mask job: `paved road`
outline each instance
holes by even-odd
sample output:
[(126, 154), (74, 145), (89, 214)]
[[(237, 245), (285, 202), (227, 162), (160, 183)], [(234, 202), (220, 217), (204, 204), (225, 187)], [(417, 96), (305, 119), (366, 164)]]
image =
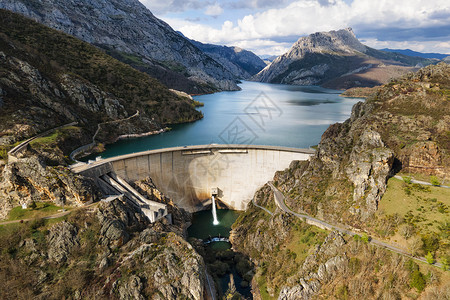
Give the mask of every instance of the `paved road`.
[[(414, 183), (420, 184), (424, 185), (433, 186), (431, 183), (423, 181), (415, 180), (416, 179), (411, 179), (411, 182)], [(403, 177), (402, 177), (398, 175), (393, 176), (397, 179), (402, 180), (403, 182)], [(438, 186), (434, 186), (437, 187), (446, 188), (450, 188), (450, 186), (440, 185)]]
[(259, 208), (264, 210), (272, 216), (273, 216), (273, 213), (266, 208), (261, 206), (256, 203), (255, 196), (254, 196), (252, 200), (253, 205)]
[[(274, 193), (274, 197), (276, 204), (279, 208), (285, 212), (292, 214), (297, 217), (303, 219), (307, 220), (309, 224), (323, 228), (327, 228), (330, 230), (336, 230), (342, 233), (352, 236), (359, 234), (352, 231), (338, 226), (327, 223), (321, 220), (317, 219), (305, 214), (301, 214), (293, 212), (285, 203), (285, 198), (283, 194), (271, 183), (273, 182), (268, 182), (269, 186), (270, 186)], [(424, 257), (417, 257), (413, 256), (405, 250), (379, 240), (371, 238), (369, 242), (374, 245), (380, 247), (387, 249), (391, 251), (425, 263), (428, 263)], [(441, 263), (436, 262), (432, 265), (439, 267), (442, 267)]]

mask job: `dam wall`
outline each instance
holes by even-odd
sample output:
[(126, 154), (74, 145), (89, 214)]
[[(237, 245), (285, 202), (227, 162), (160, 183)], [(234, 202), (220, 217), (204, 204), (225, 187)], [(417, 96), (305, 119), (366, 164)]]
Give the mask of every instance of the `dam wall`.
[(223, 145), (207, 145), (201, 146), (177, 147), (141, 152), (104, 159), (86, 164), (78, 164), (72, 167), (72, 171), (94, 178), (98, 178), (109, 172), (113, 172), (130, 183), (150, 177), (158, 188), (167, 196), (171, 198), (178, 206), (192, 212), (200, 209), (205, 201), (211, 198), (213, 188), (217, 188), (216, 193), (218, 199), (231, 208), (244, 211), (256, 191), (268, 181), (273, 179), (275, 171), (286, 169), (293, 160), (307, 160), (315, 151), (311, 149), (301, 149), (281, 147), (263, 146)]

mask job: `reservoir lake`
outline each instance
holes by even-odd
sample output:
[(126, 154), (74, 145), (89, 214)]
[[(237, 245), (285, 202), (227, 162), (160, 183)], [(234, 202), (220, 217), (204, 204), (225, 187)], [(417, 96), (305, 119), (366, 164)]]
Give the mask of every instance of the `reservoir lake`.
[(171, 126), (172, 130), (157, 135), (138, 138), (121, 140), (113, 144), (106, 146), (106, 150), (99, 155), (104, 158), (148, 150), (179, 146), (218, 144), (242, 144), (265, 145), (305, 148), (318, 144), (323, 133), (330, 124), (345, 121), (350, 115), (352, 106), (361, 99), (339, 97), (340, 91), (332, 90), (314, 86), (296, 86), (243, 81), (240, 85), (241, 91), (226, 92), (197, 96), (193, 98), (205, 104), (198, 109), (204, 114), (204, 118), (196, 122)]

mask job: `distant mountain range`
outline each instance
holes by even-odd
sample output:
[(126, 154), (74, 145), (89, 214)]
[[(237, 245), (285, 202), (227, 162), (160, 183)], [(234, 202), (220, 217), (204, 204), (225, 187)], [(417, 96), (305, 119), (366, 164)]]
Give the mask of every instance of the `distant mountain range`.
[(405, 73), (415, 70), (419, 67), (433, 63), (435, 60), (418, 57), (413, 57), (401, 54), (381, 51), (363, 45), (355, 36), (351, 28), (327, 32), (318, 32), (299, 39), (288, 52), (278, 57), (274, 61), (253, 77), (254, 80), (263, 82), (302, 85), (320, 85), (326, 87), (338, 89), (345, 89), (358, 86), (369, 87), (385, 83), (393, 77), (397, 77)]
[(232, 74), (238, 78), (247, 79), (256, 74), (264, 68), (266, 64), (261, 58), (252, 52), (243, 49), (238, 47), (234, 47), (222, 46), (211, 44), (205, 44), (194, 40), (190, 40), (194, 45), (207, 54), (220, 63), (233, 73)]
[(437, 59), (441, 60), (449, 56), (450, 56), (450, 54), (432, 53), (424, 53), (415, 51), (408, 49), (395, 49), (383, 48), (385, 49), (381, 49), (381, 51), (389, 52), (393, 52), (409, 56), (415, 57), (419, 57), (433, 59)]
[[(104, 49), (108, 54), (156, 78), (169, 87), (187, 92), (192, 94), (213, 92), (221, 90), (237, 90), (236, 80), (240, 77), (244, 78), (254, 74), (263, 67), (261, 61), (248, 52), (234, 51), (236, 58), (231, 57), (225, 48), (217, 48), (213, 51), (211, 45), (195, 46), (186, 38), (173, 30), (168, 24), (157, 18), (142, 4), (137, 0), (119, 0), (99, 1), (81, 0), (77, 1), (61, 0), (31, 1), (23, 0), (1, 0), (0, 8), (14, 11), (31, 18), (45, 25), (65, 32)], [(229, 58), (221, 59), (221, 55), (217, 53), (217, 49), (222, 53)], [(206, 54), (200, 48), (207, 48), (210, 53)], [(229, 64), (227, 59), (231, 60), (238, 68)], [(237, 63), (236, 57), (240, 57), (241, 64)], [(252, 62), (256, 62), (257, 66), (253, 66)]]

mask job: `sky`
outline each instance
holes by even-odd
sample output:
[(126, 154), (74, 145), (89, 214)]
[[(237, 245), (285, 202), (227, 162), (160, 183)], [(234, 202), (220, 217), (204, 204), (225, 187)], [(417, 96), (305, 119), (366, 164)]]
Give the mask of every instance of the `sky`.
[(155, 16), (165, 21), (173, 28), (189, 38), (205, 43), (240, 47), (260, 55), (280, 55), (286, 52), (298, 38), (315, 32), (335, 30), (351, 27), (359, 40), (366, 45), (374, 48), (409, 49), (421, 52), (433, 52), (450, 54), (450, 0), (280, 0), (140, 0)]

